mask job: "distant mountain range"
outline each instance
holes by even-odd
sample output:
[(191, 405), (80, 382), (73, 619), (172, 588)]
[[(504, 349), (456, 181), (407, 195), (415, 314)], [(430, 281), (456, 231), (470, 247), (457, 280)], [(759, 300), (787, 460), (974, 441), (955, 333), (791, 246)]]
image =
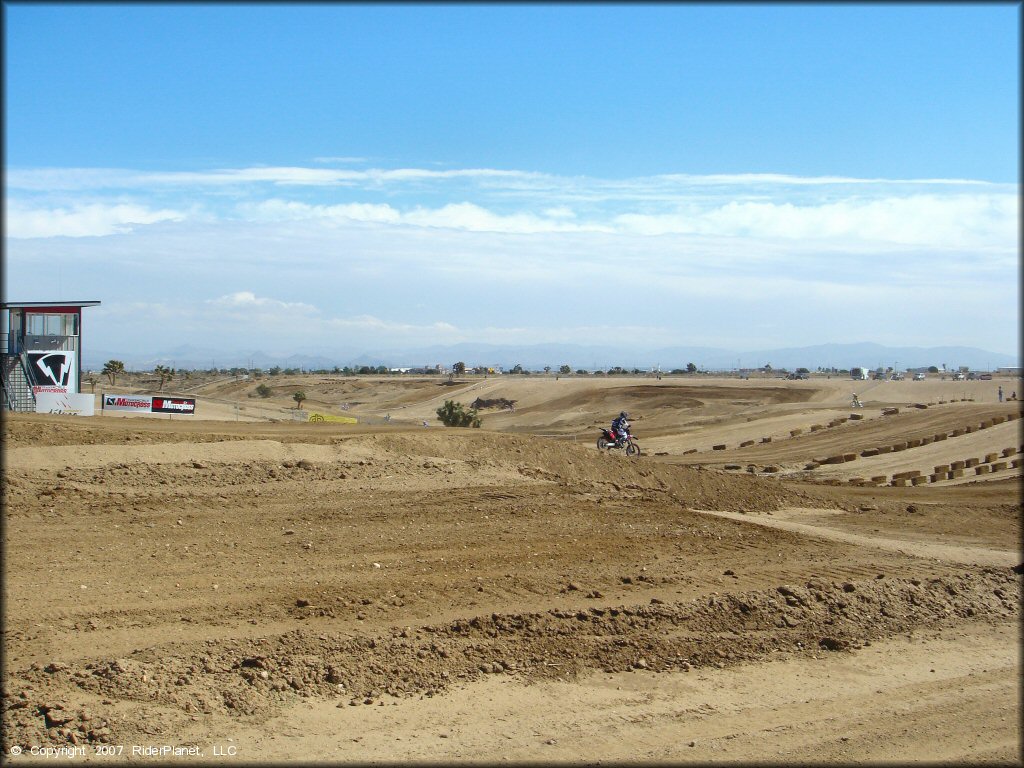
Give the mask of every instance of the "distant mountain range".
[(1019, 356), (960, 346), (922, 347), (893, 347), (866, 342), (741, 351), (707, 347), (669, 347), (645, 350), (613, 347), (560, 344), (512, 345), (464, 344), (388, 350), (338, 351), (315, 353), (270, 354), (260, 351), (230, 351), (184, 346), (149, 355), (136, 355), (100, 350), (87, 350), (83, 360), (83, 369), (98, 370), (110, 359), (122, 360), (129, 371), (151, 370), (158, 364), (182, 369), (239, 368), (296, 368), (311, 370), (351, 367), (450, 367), (458, 361), (470, 367), (483, 366), (510, 369), (517, 365), (536, 371), (568, 365), (574, 370), (605, 370), (617, 366), (629, 369), (672, 371), (693, 363), (701, 371), (731, 371), (771, 365), (773, 369), (819, 368), (892, 367), (898, 370), (932, 366), (954, 369), (964, 365), (973, 370), (988, 370), (1021, 365)]

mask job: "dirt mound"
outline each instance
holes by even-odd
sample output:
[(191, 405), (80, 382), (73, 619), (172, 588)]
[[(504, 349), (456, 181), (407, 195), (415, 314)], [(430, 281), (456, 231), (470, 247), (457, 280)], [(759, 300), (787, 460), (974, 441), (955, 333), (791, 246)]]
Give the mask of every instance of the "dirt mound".
[[(120, 658), (33, 665), (8, 683), (14, 693), (7, 701), (4, 716), (5, 748), (55, 741), (120, 743), (178, 735), (195, 712), (265, 717), (277, 707), (299, 697), (329, 697), (351, 705), (381, 705), (395, 698), (436, 694), (488, 674), (514, 675), (525, 681), (579, 675), (598, 668), (610, 673), (637, 669), (665, 671), (724, 666), (775, 656), (839, 652), (859, 648), (878, 638), (914, 627), (941, 625), (969, 617), (975, 620), (1016, 616), (1020, 595), (1019, 581), (1009, 572), (991, 570), (955, 578), (883, 579), (859, 583), (814, 579), (804, 584), (675, 603), (653, 600), (647, 605), (594, 606), (577, 610), (550, 610), (544, 613), (477, 616), (442, 624), (392, 630), (384, 635), (341, 636), (300, 630), (250, 640), (157, 646)], [(92, 702), (124, 702), (136, 717), (119, 717), (109, 703), (79, 704), (84, 692)], [(142, 705), (161, 707), (157, 721), (141, 718)]]

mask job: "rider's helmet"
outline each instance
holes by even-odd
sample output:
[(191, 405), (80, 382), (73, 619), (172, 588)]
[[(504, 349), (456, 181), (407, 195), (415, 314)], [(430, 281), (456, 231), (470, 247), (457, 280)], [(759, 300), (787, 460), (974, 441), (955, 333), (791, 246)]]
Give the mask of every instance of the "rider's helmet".
[(624, 412), (620, 412), (620, 418), (624, 419), (628, 419), (629, 418), (629, 414), (627, 412), (623, 411)]

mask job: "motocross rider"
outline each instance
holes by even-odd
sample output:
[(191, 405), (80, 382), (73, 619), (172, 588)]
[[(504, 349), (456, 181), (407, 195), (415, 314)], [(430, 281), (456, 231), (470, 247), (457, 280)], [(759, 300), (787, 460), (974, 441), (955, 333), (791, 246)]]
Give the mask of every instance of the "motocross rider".
[(629, 414), (623, 410), (611, 423), (611, 433), (617, 444), (621, 444), (629, 433), (630, 424), (628, 423)]

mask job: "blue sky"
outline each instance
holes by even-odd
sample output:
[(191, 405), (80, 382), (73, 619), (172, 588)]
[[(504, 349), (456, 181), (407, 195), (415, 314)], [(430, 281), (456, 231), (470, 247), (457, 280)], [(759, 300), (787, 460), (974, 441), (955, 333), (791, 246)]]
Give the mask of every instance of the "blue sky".
[(92, 346), (136, 355), (184, 344), (265, 351), (381, 350), (427, 344), (573, 342), (641, 347), (697, 345), (744, 349), (864, 341), (895, 345), (965, 345), (1016, 354), (1019, 347), (1020, 4), (284, 5), (21, 4), (5, 3), (5, 299), (101, 299), (88, 318)]

